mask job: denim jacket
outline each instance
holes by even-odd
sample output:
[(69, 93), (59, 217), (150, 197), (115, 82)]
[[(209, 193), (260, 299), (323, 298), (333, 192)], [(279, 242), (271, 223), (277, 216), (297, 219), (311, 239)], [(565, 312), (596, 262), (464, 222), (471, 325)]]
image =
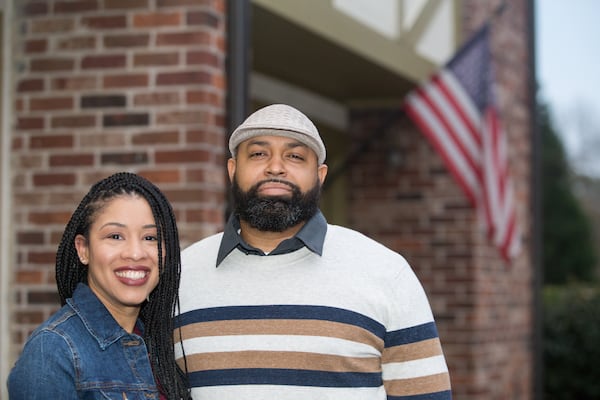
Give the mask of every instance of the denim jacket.
[[(14, 400), (59, 399), (63, 400), (76, 399), (91, 399), (146, 400), (159, 398), (149, 359), (147, 349), (142, 337), (134, 333), (130, 334), (120, 327), (105, 307), (87, 286), (80, 283), (66, 305), (34, 331), (25, 344), (22, 354), (9, 375), (8, 381), (9, 399)], [(141, 327), (140, 320), (137, 327)]]

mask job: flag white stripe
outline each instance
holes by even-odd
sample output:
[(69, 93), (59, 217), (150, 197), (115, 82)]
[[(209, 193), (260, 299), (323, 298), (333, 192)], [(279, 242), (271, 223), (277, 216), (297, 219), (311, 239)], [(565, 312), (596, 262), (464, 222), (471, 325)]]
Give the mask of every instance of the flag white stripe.
[(417, 95), (414, 94), (409, 96), (408, 101), (415, 112), (419, 114), (424, 121), (426, 121), (431, 132), (435, 137), (433, 139), (439, 143), (444, 149), (446, 155), (460, 174), (464, 182), (474, 197), (478, 197), (480, 190), (479, 180), (476, 174), (462, 155), (460, 151), (456, 148), (455, 144), (447, 134), (445, 129), (435, 114), (431, 110), (429, 106)]
[[(449, 102), (447, 98), (436, 85), (431, 84), (426, 86), (425, 91), (428, 95), (431, 101), (435, 104), (449, 124), (456, 136), (466, 150), (474, 165), (479, 166), (481, 154), (480, 153), (479, 145), (473, 138), (470, 128), (459, 118), (459, 114), (455, 110), (454, 105)], [(471, 121), (475, 126), (479, 126), (480, 121)], [(460, 96), (460, 94), (452, 92), (452, 96)]]
[[(475, 105), (453, 74), (444, 69), (440, 71), (440, 79), (448, 89), (453, 96), (453, 100), (457, 103), (467, 119), (476, 130), (480, 128), (482, 122), (482, 118)], [(478, 131), (472, 133), (479, 138), (479, 142), (481, 134)], [(478, 143), (476, 147), (480, 147)]]

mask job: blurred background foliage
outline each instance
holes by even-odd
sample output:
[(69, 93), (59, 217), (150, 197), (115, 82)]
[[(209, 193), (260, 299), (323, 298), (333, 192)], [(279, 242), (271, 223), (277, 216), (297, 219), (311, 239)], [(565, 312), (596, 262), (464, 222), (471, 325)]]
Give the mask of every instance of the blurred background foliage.
[[(538, 108), (538, 124), (542, 141), (542, 235), (543, 239), (542, 262), (544, 279), (543, 300), (543, 318), (544, 398), (549, 400), (600, 399), (600, 376), (597, 371), (600, 358), (600, 287), (598, 283), (598, 253), (595, 237), (598, 229), (584, 207), (582, 199), (577, 196), (577, 183), (582, 180), (571, 168), (559, 135), (555, 130), (549, 108), (542, 103)], [(600, 180), (586, 178), (586, 182), (591, 182), (600, 188)]]

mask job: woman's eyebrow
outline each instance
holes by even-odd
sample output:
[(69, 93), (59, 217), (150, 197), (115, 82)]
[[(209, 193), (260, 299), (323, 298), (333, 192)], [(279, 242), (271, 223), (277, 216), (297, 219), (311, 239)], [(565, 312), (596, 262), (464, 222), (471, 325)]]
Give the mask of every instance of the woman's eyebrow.
[[(128, 226), (124, 224), (117, 222), (108, 222), (106, 223), (100, 227), (100, 229), (104, 228), (108, 226), (113, 226), (121, 228), (125, 228)], [(157, 228), (157, 225), (155, 224), (148, 224), (141, 227), (145, 229), (150, 229)]]

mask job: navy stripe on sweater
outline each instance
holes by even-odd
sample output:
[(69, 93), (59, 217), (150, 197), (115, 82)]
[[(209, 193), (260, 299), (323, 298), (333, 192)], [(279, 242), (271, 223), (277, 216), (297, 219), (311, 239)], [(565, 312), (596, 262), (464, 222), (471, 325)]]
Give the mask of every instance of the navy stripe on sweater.
[(385, 347), (387, 348), (400, 345), (408, 344), (430, 339), (437, 338), (438, 334), (436, 326), (434, 322), (430, 322), (424, 324), (387, 333), (385, 337)]
[(227, 370), (216, 370), (192, 372), (188, 376), (189, 382), (192, 387), (197, 387), (231, 385), (285, 385), (319, 387), (378, 387), (382, 385), (381, 373), (357, 373), (286, 369), (229, 369)]
[(174, 321), (175, 328), (181, 327), (191, 324), (204, 322), (234, 320), (271, 319), (296, 319), (309, 320), (307, 319), (330, 321), (358, 326), (366, 330), (383, 339), (385, 335), (385, 327), (376, 321), (359, 313), (339, 308), (322, 306), (292, 305), (266, 305), (264, 306), (243, 306), (219, 307), (195, 310), (184, 313), (176, 317)]

